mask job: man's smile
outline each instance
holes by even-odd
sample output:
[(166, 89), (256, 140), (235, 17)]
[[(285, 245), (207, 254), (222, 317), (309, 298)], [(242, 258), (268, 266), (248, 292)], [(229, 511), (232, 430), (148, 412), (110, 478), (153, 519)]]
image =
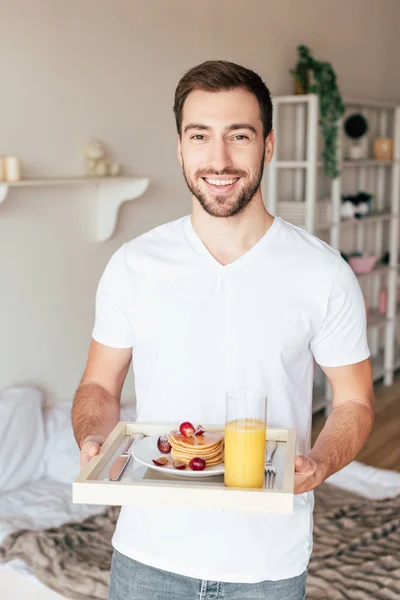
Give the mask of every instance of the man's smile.
[(223, 194), (228, 193), (233, 190), (238, 181), (239, 181), (240, 177), (233, 177), (222, 179), (218, 179), (202, 177), (207, 185), (207, 187), (213, 191), (217, 191), (219, 194)]

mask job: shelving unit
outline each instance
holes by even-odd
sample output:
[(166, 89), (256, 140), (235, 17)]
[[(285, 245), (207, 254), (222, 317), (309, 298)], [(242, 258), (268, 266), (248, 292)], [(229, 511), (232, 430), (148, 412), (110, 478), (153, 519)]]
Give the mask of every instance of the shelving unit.
[[(371, 351), (374, 380), (383, 379), (385, 385), (392, 384), (394, 371), (400, 367), (400, 350), (396, 340), (396, 330), (398, 326), (397, 305), (399, 235), (400, 169), (400, 105), (394, 103), (351, 98), (345, 99), (346, 113), (338, 123), (339, 133), (337, 156), (341, 174), (333, 181), (323, 176), (321, 150), (323, 141), (319, 129), (319, 97), (313, 94), (295, 96), (281, 96), (273, 99), (274, 111), (275, 151), (274, 156), (266, 171), (267, 179), (266, 205), (269, 211), (289, 221), (295, 213), (298, 220), (299, 208), (302, 219), (301, 226), (343, 252), (366, 251), (376, 254), (380, 259), (387, 250), (391, 256), (388, 264), (379, 263), (372, 272), (357, 276), (368, 302), (368, 339)], [(379, 160), (372, 158), (350, 160), (345, 157), (345, 136), (343, 130), (343, 119), (352, 112), (361, 112), (370, 122), (369, 134), (371, 139), (379, 137), (388, 137), (394, 140), (393, 160)], [(341, 220), (341, 194), (357, 191), (366, 191), (375, 195), (370, 215), (359, 219)], [(315, 382), (313, 405), (313, 412), (323, 409), (328, 413), (331, 407), (331, 394), (329, 388), (320, 371)], [(329, 200), (330, 214), (329, 223), (319, 226), (317, 216), (321, 213), (322, 200)], [(384, 286), (387, 290), (388, 297), (386, 314), (381, 314), (378, 310), (379, 293)]]
[(150, 181), (146, 178), (130, 177), (75, 177), (22, 180), (14, 182), (0, 182), (0, 204), (5, 200), (11, 189), (17, 188), (53, 186), (59, 186), (94, 185), (97, 197), (96, 202), (95, 236), (97, 241), (101, 242), (107, 240), (113, 235), (116, 225), (117, 218), (120, 207), (124, 202), (136, 199), (145, 193), (148, 187)]

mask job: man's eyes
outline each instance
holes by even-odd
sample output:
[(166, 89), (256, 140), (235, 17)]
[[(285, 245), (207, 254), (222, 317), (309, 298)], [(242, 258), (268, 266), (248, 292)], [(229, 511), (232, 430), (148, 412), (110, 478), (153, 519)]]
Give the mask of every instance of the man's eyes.
[[(232, 140), (237, 141), (242, 141), (249, 140), (249, 137), (240, 133), (232, 138)], [(201, 141), (205, 139), (205, 136), (201, 134), (196, 134), (192, 136), (191, 139)]]

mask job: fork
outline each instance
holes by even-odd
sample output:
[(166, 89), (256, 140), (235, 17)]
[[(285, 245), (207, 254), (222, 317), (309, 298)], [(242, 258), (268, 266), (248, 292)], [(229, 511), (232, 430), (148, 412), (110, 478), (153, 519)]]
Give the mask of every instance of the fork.
[(276, 474), (276, 468), (272, 463), (272, 459), (278, 445), (276, 441), (270, 441), (272, 442), (267, 442), (266, 447), (266, 460), (265, 464), (266, 482), (266, 489), (273, 489), (275, 484)]

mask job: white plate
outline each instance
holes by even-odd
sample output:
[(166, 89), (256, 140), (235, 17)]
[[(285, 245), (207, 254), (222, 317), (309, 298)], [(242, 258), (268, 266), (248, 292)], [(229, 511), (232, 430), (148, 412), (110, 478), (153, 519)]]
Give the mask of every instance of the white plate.
[(144, 465), (153, 469), (176, 476), (195, 478), (207, 477), (216, 475), (220, 475), (224, 473), (224, 467), (223, 463), (213, 466), (207, 467), (202, 471), (195, 471), (187, 467), (183, 470), (180, 470), (173, 467), (168, 467), (158, 466), (153, 463), (153, 459), (157, 459), (161, 456), (165, 456), (171, 460), (173, 460), (170, 454), (162, 454), (157, 447), (157, 443), (159, 435), (145, 437), (135, 444), (131, 449), (131, 453), (135, 460)]

